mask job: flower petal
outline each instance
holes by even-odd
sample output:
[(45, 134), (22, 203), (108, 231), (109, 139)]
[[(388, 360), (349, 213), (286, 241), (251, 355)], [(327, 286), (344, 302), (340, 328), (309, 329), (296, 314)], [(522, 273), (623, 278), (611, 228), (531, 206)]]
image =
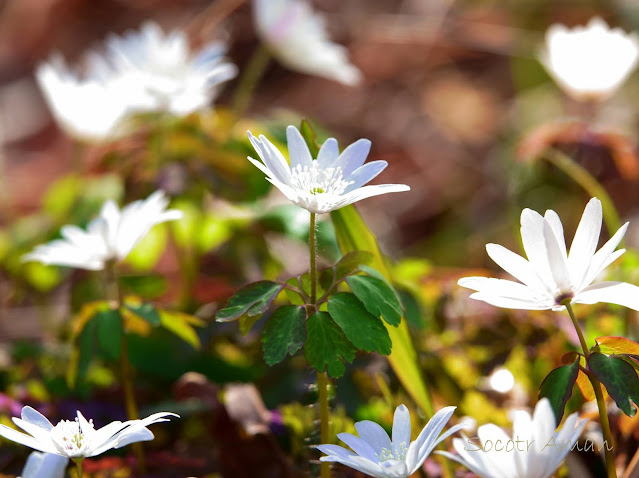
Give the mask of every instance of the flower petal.
[(563, 253), (551, 225), (546, 221), (544, 221), (544, 238), (548, 261), (553, 277), (555, 283), (558, 288), (560, 293), (564, 293), (572, 290), (571, 285), (571, 277), (567, 266), (565, 253)]
[(369, 420), (366, 420), (355, 423), (355, 427), (361, 439), (362, 439), (368, 443), (378, 455), (381, 454), (383, 449), (391, 450), (391, 441), (385, 430), (378, 424)]
[(639, 310), (639, 287), (623, 282), (616, 282), (611, 281), (607, 282), (602, 282), (591, 285), (582, 290), (572, 301), (576, 303), (592, 304), (602, 302), (616, 304), (635, 310)]
[(52, 446), (51, 441), (47, 442), (39, 442), (36, 438), (15, 430), (4, 425), (0, 425), (0, 436), (1, 436), (7, 439), (39, 451), (51, 453), (59, 454), (56, 448)]
[(568, 266), (573, 284), (578, 285), (582, 285), (586, 274), (593, 259), (598, 242), (602, 223), (602, 209), (601, 202), (596, 198), (592, 198), (587, 204), (576, 232), (571, 246), (568, 258)]
[(372, 448), (370, 444), (361, 438), (353, 435), (349, 433), (341, 433), (336, 436), (345, 443), (357, 454), (373, 461), (377, 461), (376, 451)]
[(327, 455), (328, 457), (324, 456), (319, 459), (326, 462), (321, 458), (325, 459), (329, 457), (348, 458), (356, 455), (354, 453), (341, 446), (330, 444), (326, 444), (322, 445), (318, 445), (316, 448)]
[(371, 142), (367, 139), (359, 139), (344, 149), (344, 150), (338, 158), (337, 165), (342, 168), (343, 177), (347, 177), (358, 168), (363, 165), (371, 149)]
[(420, 433), (416, 440), (409, 448), (406, 458), (406, 462), (410, 475), (416, 472), (422, 465), (435, 446), (441, 431), (455, 411), (456, 407), (452, 406), (443, 408), (434, 414)]
[(388, 166), (388, 162), (379, 160), (381, 161), (373, 161), (365, 164), (358, 168), (349, 176), (343, 178), (352, 183), (345, 189), (345, 193), (347, 193), (361, 187), (373, 179), (383, 171)]
[(530, 310), (545, 310), (552, 309), (555, 305), (553, 301), (543, 301), (525, 300), (503, 297), (480, 292), (476, 292), (470, 296), (471, 299), (480, 300), (497, 307), (513, 309)]
[(339, 157), (339, 152), (338, 143), (335, 138), (328, 138), (322, 145), (320, 148), (317, 159), (320, 169), (326, 169), (331, 167), (335, 167)]
[(580, 284), (580, 288), (588, 286), (605, 268), (624, 252), (614, 251), (626, 233), (629, 224), (627, 221), (594, 255), (584, 281)]
[(547, 210), (545, 213), (544, 218), (549, 225), (550, 225), (552, 230), (555, 235), (558, 245), (563, 255), (564, 259), (568, 258), (567, 257), (567, 253), (564, 234), (563, 226), (559, 217), (555, 211), (551, 210)]
[(403, 403), (397, 407), (394, 413), (392, 432), (392, 443), (393, 451), (396, 453), (401, 450), (402, 443), (407, 449), (411, 441), (411, 426), (410, 413), (407, 407)]
[(54, 427), (47, 418), (39, 412), (31, 407), (26, 406), (22, 408), (21, 416), (22, 420), (26, 422), (37, 426), (47, 431), (49, 431)]
[(550, 292), (545, 284), (541, 281), (532, 265), (525, 259), (519, 255), (500, 245), (488, 243), (486, 249), (488, 254), (494, 262), (511, 275), (526, 285), (538, 291), (548, 293)]
[(288, 126), (286, 131), (290, 162), (291, 164), (291, 168), (297, 168), (297, 166), (306, 167), (310, 168), (312, 165), (313, 158), (312, 158), (307, 144), (298, 129), (293, 125)]
[(401, 184), (383, 184), (381, 185), (375, 185), (365, 186), (345, 194), (340, 199), (331, 210), (335, 210), (348, 205), (367, 198), (370, 197), (396, 192), (402, 192), (411, 190), (409, 186)]
[(546, 222), (543, 217), (536, 212), (530, 209), (523, 209), (521, 216), (521, 233), (522, 241), (528, 260), (535, 270), (540, 279), (550, 290), (554, 290), (556, 286), (548, 259), (548, 254), (546, 248), (546, 239), (544, 233)]
[(50, 453), (46, 453), (34, 451), (30, 454), (22, 471), (21, 478), (64, 478), (64, 474), (68, 463), (68, 458), (60, 455)]

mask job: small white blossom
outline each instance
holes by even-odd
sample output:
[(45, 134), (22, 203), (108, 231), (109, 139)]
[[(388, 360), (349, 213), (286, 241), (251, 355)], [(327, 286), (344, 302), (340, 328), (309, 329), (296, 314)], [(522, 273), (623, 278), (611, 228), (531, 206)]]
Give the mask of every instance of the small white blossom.
[(460, 463), (482, 478), (547, 478), (551, 477), (578, 439), (588, 419), (578, 421), (578, 413), (574, 413), (567, 417), (560, 431), (556, 431), (557, 423), (548, 398), (542, 398), (536, 406), (533, 417), (526, 411), (518, 411), (514, 414), (512, 438), (501, 429), (492, 423), (478, 427), (478, 439), (454, 438), (453, 445), (458, 455), (445, 452), (436, 452)]
[(407, 478), (418, 470), (436, 446), (442, 441), (452, 434), (463, 428), (463, 424), (454, 426), (441, 435), (441, 431), (452, 415), (456, 407), (447, 407), (440, 410), (434, 415), (421, 432), (416, 440), (411, 443), (411, 428), (410, 413), (405, 405), (400, 405), (395, 411), (392, 432), (392, 441), (380, 425), (371, 421), (360, 421), (354, 425), (360, 437), (347, 433), (338, 434), (338, 438), (349, 446), (353, 451), (337, 445), (326, 444), (316, 447), (327, 455), (320, 458), (321, 461), (337, 462), (376, 478)]
[(174, 209), (166, 210), (168, 200), (162, 191), (157, 191), (145, 200), (135, 201), (120, 210), (113, 200), (105, 202), (98, 217), (89, 223), (86, 231), (74, 225), (66, 225), (60, 230), (63, 238), (37, 247), (24, 257), (24, 261), (38, 261), (44, 263), (93, 270), (103, 269), (108, 261), (124, 259), (155, 224), (182, 218), (182, 212)]
[(65, 474), (65, 470), (69, 461), (67, 457), (55, 454), (34, 451), (29, 456), (22, 472), (21, 478), (64, 478)]
[(220, 83), (230, 80), (237, 75), (237, 66), (223, 60), (227, 46), (220, 42), (208, 44), (198, 52), (191, 53), (188, 38), (184, 32), (175, 30), (165, 34), (155, 22), (147, 22), (137, 31), (129, 32), (122, 36), (112, 35), (106, 40), (107, 58), (127, 81), (141, 96), (139, 110), (165, 112), (178, 116), (184, 116), (207, 107), (218, 93)]
[(308, 147), (300, 132), (293, 126), (288, 126), (287, 133), (290, 165), (279, 150), (263, 134), (256, 138), (248, 131), (249, 138), (263, 163), (252, 158), (248, 158), (253, 164), (267, 175), (267, 180), (279, 189), (292, 203), (313, 213), (324, 213), (332, 211), (366, 198), (383, 194), (410, 190), (409, 186), (401, 184), (365, 185), (383, 171), (389, 164), (385, 161), (375, 161), (364, 164), (372, 143), (366, 139), (361, 139), (350, 145), (340, 155), (337, 142), (333, 137), (326, 140), (320, 149), (316, 161), (312, 157)]
[(296, 71), (326, 78), (351, 86), (356, 85), (361, 79), (361, 72), (348, 61), (347, 52), (344, 47), (330, 41), (327, 35), (323, 17), (313, 11), (307, 0), (254, 0), (254, 17), (257, 30), (262, 40), (282, 64)]
[(639, 311), (639, 287), (623, 282), (606, 281), (593, 283), (598, 276), (614, 261), (624, 253), (625, 249), (615, 250), (627, 230), (628, 223), (624, 224), (596, 253), (602, 221), (602, 206), (598, 199), (592, 198), (587, 205), (574, 237), (569, 254), (567, 252), (562, 224), (556, 212), (548, 210), (543, 217), (535, 211), (524, 209), (521, 215), (521, 234), (523, 244), (528, 260), (497, 244), (486, 244), (486, 250), (495, 263), (521, 282), (483, 277), (469, 277), (460, 279), (458, 285), (477, 291), (469, 297), (500, 307), (515, 309), (540, 310), (550, 309), (559, 310), (564, 308), (563, 302), (591, 304), (601, 302), (614, 303)]
[(560, 24), (554, 24), (546, 31), (546, 49), (542, 52), (541, 61), (558, 84), (571, 96), (578, 100), (593, 99), (604, 99), (615, 92), (636, 67), (639, 59), (639, 38), (636, 33), (628, 34), (618, 28), (612, 29), (600, 18), (594, 17), (586, 27), (580, 26), (570, 29)]
[(136, 442), (153, 440), (154, 434), (145, 427), (153, 424), (168, 421), (168, 416), (179, 417), (175, 414), (167, 412), (160, 412), (140, 420), (130, 420), (125, 422), (115, 421), (97, 430), (91, 421), (87, 421), (78, 410), (75, 421), (62, 420), (54, 427), (48, 419), (31, 407), (25, 406), (22, 411), (21, 418), (13, 418), (13, 422), (27, 433), (23, 433), (4, 425), (0, 425), (0, 435), (7, 439), (42, 452), (55, 454), (72, 459), (82, 459), (99, 455), (111, 449), (117, 449)]

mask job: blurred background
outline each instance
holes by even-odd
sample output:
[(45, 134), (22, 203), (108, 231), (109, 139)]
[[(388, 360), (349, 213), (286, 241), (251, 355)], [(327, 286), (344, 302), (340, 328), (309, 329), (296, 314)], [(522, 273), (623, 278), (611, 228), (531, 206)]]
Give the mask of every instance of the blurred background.
[[(186, 212), (186, 225), (161, 227), (127, 259), (132, 293), (202, 319), (195, 347), (159, 330), (135, 341), (139, 393), (148, 410), (178, 408), (185, 419), (158, 430), (151, 476), (188, 476), (304, 476), (314, 436), (312, 375), (298, 356), (270, 369), (262, 361), (258, 334), (241, 335), (236, 324), (215, 324), (212, 314), (238, 286), (263, 277), (283, 277), (303, 272), (307, 266), (306, 223), (244, 158), (253, 153), (244, 135), (247, 129), (284, 141), (285, 126), (308, 118), (322, 139), (335, 136), (343, 147), (362, 137), (374, 143), (368, 160), (388, 160), (383, 183), (408, 183), (412, 192), (368, 199), (357, 206), (392, 262), (392, 273), (403, 299), (422, 370), (437, 407), (458, 404), (458, 415), (508, 425), (507, 410), (534, 405), (542, 379), (577, 341), (568, 319), (548, 312), (511, 312), (467, 300), (469, 293), (455, 286), (459, 276), (498, 273), (483, 249), (487, 242), (499, 243), (519, 253), (519, 215), (524, 207), (559, 212), (569, 241), (591, 194), (544, 155), (551, 145), (574, 158), (609, 193), (622, 221), (631, 220), (625, 246), (629, 250), (613, 274), (636, 284), (639, 203), (637, 137), (639, 78), (633, 74), (616, 95), (595, 108), (565, 97), (538, 60), (550, 24), (582, 25), (597, 15), (629, 32), (639, 27), (639, 9), (632, 1), (315, 0), (311, 4), (324, 15), (331, 39), (347, 47), (351, 61), (362, 71), (363, 81), (357, 88), (291, 71), (274, 60), (268, 64), (241, 119), (230, 111), (238, 79), (224, 83), (214, 111), (184, 119), (159, 133), (151, 127), (116, 143), (79, 145), (57, 127), (34, 78), (34, 68), (57, 50), (73, 63), (110, 33), (122, 33), (152, 18), (166, 29), (185, 29), (194, 48), (215, 38), (228, 42), (228, 58), (242, 71), (259, 45), (249, 1), (237, 0), (0, 0), (0, 409), (5, 423), (24, 404), (44, 404), (54, 417), (70, 417), (77, 407), (92, 407), (97, 417), (120, 417), (118, 380), (107, 360), (98, 351), (81, 379), (69, 382), (67, 364), (73, 349), (73, 324), (83, 302), (100, 297), (99, 281), (93, 273), (20, 262), (20, 256), (55, 236), (62, 224), (86, 224), (107, 197), (129, 202), (161, 187), (174, 196), (174, 205)], [(353, 420), (372, 419), (390, 425), (395, 405), (410, 401), (383, 357), (359, 357), (336, 386), (334, 401), (336, 428), (349, 431)], [(636, 316), (603, 306), (587, 311), (588, 341), (600, 335), (623, 335), (636, 340)], [(618, 413), (612, 418), (621, 463), (629, 461), (639, 440), (635, 420)], [(132, 476), (130, 460), (121, 452), (85, 468), (92, 476)], [(0, 448), (0, 469), (9, 475), (20, 471), (27, 452), (4, 442)], [(578, 476), (601, 476), (602, 464), (595, 452), (568, 458)], [(325, 266), (339, 257), (329, 220), (320, 229), (320, 250)], [(576, 391), (568, 408), (596, 416)], [(428, 459), (429, 476), (440, 476), (439, 461)], [(336, 476), (359, 476), (342, 468)]]

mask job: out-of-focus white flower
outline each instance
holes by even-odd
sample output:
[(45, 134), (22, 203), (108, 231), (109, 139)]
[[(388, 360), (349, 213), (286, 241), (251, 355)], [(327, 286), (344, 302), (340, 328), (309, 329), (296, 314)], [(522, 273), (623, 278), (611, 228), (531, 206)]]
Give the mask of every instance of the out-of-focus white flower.
[(415, 441), (411, 442), (411, 428), (410, 413), (405, 405), (400, 405), (395, 411), (392, 432), (392, 441), (380, 425), (374, 422), (366, 420), (354, 424), (360, 437), (347, 433), (338, 433), (338, 438), (349, 446), (353, 451), (337, 445), (327, 444), (316, 447), (328, 456), (321, 456), (320, 461), (338, 462), (376, 478), (406, 478), (414, 473), (419, 469), (435, 447), (447, 437), (465, 427), (464, 423), (454, 426), (441, 435), (441, 431), (452, 415), (456, 407), (445, 407), (434, 414)]
[(55, 454), (34, 451), (29, 456), (22, 472), (21, 478), (64, 478), (66, 468), (69, 460), (67, 457)]
[(436, 452), (460, 463), (482, 478), (549, 478), (559, 466), (578, 439), (587, 421), (586, 419), (578, 421), (578, 413), (574, 413), (567, 417), (560, 431), (556, 431), (556, 420), (548, 398), (543, 398), (536, 405), (533, 417), (526, 411), (515, 411), (512, 437), (508, 436), (502, 429), (493, 424), (482, 425), (478, 430), (479, 443), (475, 440), (454, 438), (453, 445), (458, 455), (445, 452)]
[(541, 61), (549, 72), (566, 93), (578, 100), (593, 99), (601, 100), (613, 94), (635, 68), (639, 59), (639, 38), (636, 33), (628, 34), (618, 28), (612, 29), (600, 18), (596, 17), (590, 20), (586, 27), (580, 26), (570, 29), (560, 24), (554, 24), (546, 31), (546, 47), (541, 56)]
[(288, 126), (287, 132), (290, 166), (282, 154), (265, 136), (261, 135), (257, 138), (248, 132), (249, 138), (263, 163), (252, 158), (248, 158), (253, 164), (267, 175), (267, 180), (279, 189), (292, 203), (313, 213), (324, 213), (332, 211), (366, 198), (383, 194), (410, 190), (409, 186), (401, 184), (365, 185), (383, 171), (389, 164), (385, 161), (375, 161), (364, 164), (372, 143), (366, 139), (361, 139), (350, 145), (340, 155), (337, 141), (333, 138), (327, 139), (320, 149), (316, 160), (313, 159), (308, 147), (299, 130), (293, 126)]
[(254, 21), (259, 35), (279, 61), (287, 67), (297, 71), (334, 80), (347, 85), (356, 85), (361, 79), (361, 72), (348, 61), (346, 48), (330, 41), (327, 35), (323, 17), (313, 11), (307, 0), (254, 0)]
[(127, 84), (127, 80), (117, 73), (98, 56), (94, 54), (88, 54), (85, 73), (81, 76), (70, 69), (61, 55), (55, 53), (50, 59), (37, 67), (36, 78), (52, 113), (58, 124), (67, 134), (80, 140), (92, 142), (102, 142), (115, 140), (128, 133), (126, 117), (137, 108), (139, 95)]
[(218, 93), (219, 84), (235, 77), (237, 73), (236, 66), (224, 60), (226, 46), (220, 42), (209, 44), (196, 54), (190, 51), (188, 38), (184, 32), (175, 30), (165, 34), (155, 22), (147, 22), (137, 31), (128, 32), (122, 36), (111, 35), (106, 42), (108, 60), (114, 64), (116, 68), (141, 95), (140, 102), (142, 111), (159, 111), (181, 116), (206, 108)]
[(23, 433), (4, 425), (0, 425), (0, 435), (7, 439), (42, 452), (55, 454), (72, 459), (80, 459), (96, 456), (112, 449), (117, 449), (136, 442), (153, 440), (154, 436), (146, 427), (156, 423), (169, 421), (166, 417), (180, 417), (171, 412), (159, 412), (141, 420), (115, 421), (95, 431), (92, 421), (87, 421), (78, 410), (75, 421), (62, 420), (54, 427), (47, 418), (31, 407), (25, 406), (22, 411), (21, 418), (13, 418), (13, 422), (27, 433)]
[(157, 191), (145, 200), (136, 201), (126, 206), (121, 211), (113, 200), (105, 202), (98, 217), (89, 223), (86, 231), (74, 225), (66, 225), (60, 230), (63, 238), (37, 247), (24, 257), (24, 261), (38, 261), (44, 263), (93, 270), (103, 269), (108, 261), (124, 259), (153, 226), (160, 223), (182, 218), (182, 212), (174, 209), (166, 210), (169, 201), (162, 191)]
[(543, 217), (535, 211), (524, 209), (521, 215), (521, 234), (523, 244), (528, 260), (497, 244), (487, 244), (486, 248), (489, 256), (500, 266), (521, 282), (483, 277), (469, 277), (460, 279), (458, 284), (476, 291), (470, 297), (500, 307), (515, 309), (540, 310), (550, 309), (562, 311), (564, 302), (591, 304), (602, 302), (612, 303), (639, 310), (639, 287), (623, 282), (606, 281), (592, 284), (598, 276), (614, 261), (624, 253), (625, 249), (615, 250), (627, 230), (628, 223), (624, 224), (596, 253), (602, 221), (602, 206), (598, 198), (592, 198), (587, 205), (576, 232), (568, 256), (564, 237), (563, 226), (556, 212), (548, 210)]

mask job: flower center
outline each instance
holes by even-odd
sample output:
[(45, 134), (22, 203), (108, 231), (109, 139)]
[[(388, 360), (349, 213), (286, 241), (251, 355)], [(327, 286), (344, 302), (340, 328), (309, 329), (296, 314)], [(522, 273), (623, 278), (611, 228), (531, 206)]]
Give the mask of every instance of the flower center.
[[(78, 419), (74, 421), (64, 420), (59, 422), (52, 431), (52, 438), (56, 445), (63, 450), (70, 456), (74, 456), (81, 455), (83, 444), (86, 444), (86, 438), (81, 429)], [(88, 422), (93, 426), (92, 421)]]
[(559, 293), (555, 298), (555, 301), (556, 305), (565, 305), (562, 303), (573, 298), (574, 296), (573, 292), (561, 292), (563, 293)]
[(311, 195), (327, 194), (336, 195), (344, 194), (347, 187), (352, 183), (343, 179), (342, 167), (321, 169), (317, 161), (313, 160), (311, 166), (302, 166), (298, 164), (291, 172), (291, 185), (295, 190), (306, 192)]
[(401, 461), (405, 461), (406, 455), (408, 450), (405, 442), (402, 442), (394, 451), (387, 448), (383, 448), (381, 452), (378, 456), (379, 461), (382, 462), (389, 460)]

